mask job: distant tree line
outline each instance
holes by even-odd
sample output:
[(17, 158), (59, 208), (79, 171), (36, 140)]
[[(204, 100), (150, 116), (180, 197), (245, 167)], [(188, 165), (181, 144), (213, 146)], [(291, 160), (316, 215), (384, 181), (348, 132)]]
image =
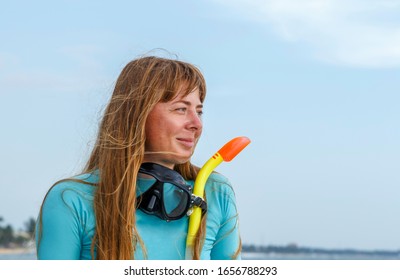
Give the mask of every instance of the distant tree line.
[(400, 259), (400, 250), (395, 250), (391, 251), (385, 250), (367, 250), (345, 249), (326, 249), (320, 248), (300, 247), (295, 244), (289, 244), (285, 246), (279, 246), (271, 245), (267, 246), (245, 245), (242, 246), (243, 252), (266, 253), (296, 254), (324, 254), (347, 255), (362, 255), (369, 256), (367, 255), (382, 256), (391, 257), (395, 259)]
[(4, 226), (4, 218), (0, 215), (0, 248), (10, 248), (21, 247), (25, 245), (32, 240), (35, 230), (36, 223), (35, 219), (31, 218), (26, 222), (24, 224), (24, 231), (15, 231), (13, 227), (9, 224)]

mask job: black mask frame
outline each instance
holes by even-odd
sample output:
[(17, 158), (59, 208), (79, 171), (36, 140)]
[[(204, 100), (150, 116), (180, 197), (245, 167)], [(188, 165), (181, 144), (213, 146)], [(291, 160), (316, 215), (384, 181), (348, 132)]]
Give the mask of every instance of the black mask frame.
[[(204, 214), (207, 210), (207, 204), (202, 198), (192, 194), (192, 186), (187, 184), (183, 177), (177, 172), (164, 166), (154, 163), (147, 162), (142, 164), (139, 170), (139, 173), (147, 174), (156, 179), (156, 182), (146, 191), (137, 198), (137, 208), (147, 214), (156, 216), (161, 219), (168, 221), (180, 219), (186, 215), (190, 215), (192, 211), (190, 211), (193, 206), (197, 206), (201, 208)], [(172, 184), (179, 192), (180, 200), (177, 206), (171, 211), (167, 211), (164, 199), (164, 183)]]

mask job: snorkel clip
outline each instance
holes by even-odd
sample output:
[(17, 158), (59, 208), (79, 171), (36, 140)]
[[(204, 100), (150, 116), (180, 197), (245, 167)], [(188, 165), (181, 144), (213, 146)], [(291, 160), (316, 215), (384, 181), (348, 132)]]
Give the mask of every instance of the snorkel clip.
[(197, 206), (197, 207), (201, 208), (203, 216), (207, 211), (207, 204), (205, 200), (201, 197), (193, 194), (191, 196), (191, 203), (192, 207), (187, 211), (187, 216), (190, 216), (193, 212), (193, 206)]

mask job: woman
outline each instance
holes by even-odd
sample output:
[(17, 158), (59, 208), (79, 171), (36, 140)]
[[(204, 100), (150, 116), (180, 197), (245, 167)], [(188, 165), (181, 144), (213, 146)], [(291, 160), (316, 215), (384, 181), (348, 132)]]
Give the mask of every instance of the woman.
[[(101, 122), (95, 147), (81, 175), (59, 181), (48, 192), (41, 207), (37, 230), (37, 259), (184, 259), (189, 217), (185, 211), (194, 206), (187, 199), (199, 169), (189, 162), (202, 132), (202, 110), (206, 89), (204, 77), (196, 67), (185, 62), (151, 56), (139, 58), (127, 64), (118, 78), (112, 95)], [(202, 200), (198, 204), (203, 210), (202, 224), (195, 242), (193, 259), (239, 259), (241, 246), (238, 228), (238, 220), (234, 194), (226, 178), (214, 172), (206, 183), (205, 194), (207, 205)]]

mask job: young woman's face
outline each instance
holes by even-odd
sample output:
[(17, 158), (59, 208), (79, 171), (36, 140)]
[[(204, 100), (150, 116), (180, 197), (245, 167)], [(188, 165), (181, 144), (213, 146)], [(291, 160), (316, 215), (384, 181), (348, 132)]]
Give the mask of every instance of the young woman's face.
[(180, 94), (174, 99), (166, 103), (161, 102), (156, 105), (150, 113), (147, 119), (145, 128), (146, 136), (145, 151), (144, 162), (152, 162), (160, 164), (173, 169), (175, 164), (181, 164), (187, 162), (192, 155), (202, 131), (202, 123), (201, 116), (203, 107), (198, 90), (195, 90), (184, 97)]

